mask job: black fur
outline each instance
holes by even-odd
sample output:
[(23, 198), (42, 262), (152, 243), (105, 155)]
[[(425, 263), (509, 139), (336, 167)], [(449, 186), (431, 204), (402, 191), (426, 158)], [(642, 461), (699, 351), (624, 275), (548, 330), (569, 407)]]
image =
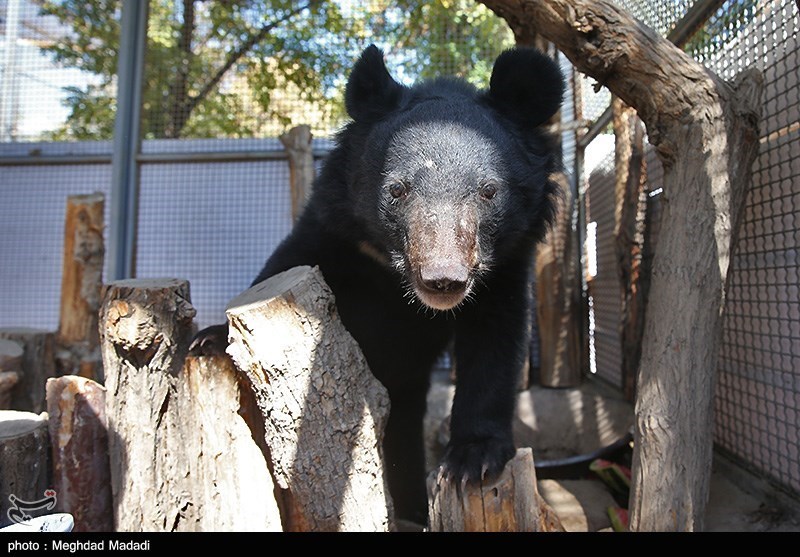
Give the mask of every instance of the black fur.
[[(535, 242), (541, 239), (552, 216), (555, 187), (548, 177), (556, 170), (554, 150), (538, 126), (559, 109), (564, 82), (556, 65), (538, 52), (524, 49), (505, 52), (497, 61), (489, 91), (480, 91), (460, 80), (439, 79), (409, 88), (397, 84), (386, 70), (380, 50), (370, 46), (355, 65), (346, 90), (346, 108), (354, 120), (343, 129), (314, 186), (312, 197), (293, 231), (268, 260), (254, 284), (297, 265), (318, 265), (334, 294), (342, 320), (361, 347), (373, 373), (388, 388), (392, 406), (384, 443), (389, 482), (398, 517), (425, 522), (426, 500), (422, 423), (431, 366), (454, 335), (458, 379), (451, 421), (451, 438), (443, 464), (448, 474), (470, 480), (499, 472), (514, 452), (511, 429), (517, 379), (527, 351), (528, 287)], [(194, 353), (225, 349), (225, 328), (213, 328), (197, 334)]]

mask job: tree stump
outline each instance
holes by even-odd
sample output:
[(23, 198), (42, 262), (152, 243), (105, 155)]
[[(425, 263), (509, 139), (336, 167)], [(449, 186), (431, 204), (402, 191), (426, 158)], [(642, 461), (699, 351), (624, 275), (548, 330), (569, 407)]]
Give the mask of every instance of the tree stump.
[(57, 345), (56, 360), (59, 375), (81, 375), (102, 381), (101, 359), (99, 350), (98, 314), (100, 302), (104, 256), (103, 230), (104, 226), (104, 196), (100, 193), (69, 196), (67, 200), (63, 254), (60, 321), (56, 339)]
[(312, 135), (309, 125), (302, 125), (294, 127), (278, 137), (286, 150), (289, 159), (292, 218), (296, 221), (310, 195), (315, 175), (313, 152), (311, 146)]
[(19, 373), (22, 368), (23, 355), (24, 353), (22, 346), (16, 342), (4, 339), (0, 339), (0, 410), (11, 409), (12, 390), (19, 380)]
[(106, 286), (100, 313), (101, 345), (106, 381), (106, 410), (108, 419), (112, 493), (116, 531), (168, 531), (192, 529), (195, 517), (186, 483), (189, 472), (189, 452), (180, 435), (182, 425), (177, 410), (177, 385), (192, 328), (192, 319), (196, 311), (189, 303), (189, 282), (175, 279), (117, 281)]
[(56, 502), (54, 495), (49, 488), (50, 467), (47, 422), (47, 415), (9, 410), (2, 410), (0, 414), (0, 525), (5, 525), (51, 512)]
[(564, 531), (556, 515), (538, 494), (532, 449), (518, 449), (515, 457), (507, 465), (499, 477), (492, 481), (483, 481), (478, 484), (460, 484), (441, 477), (435, 472), (428, 479), (430, 530), (434, 532), (537, 532)]
[[(203, 531), (282, 531), (282, 522), (267, 458), (246, 421), (249, 385), (240, 380), (240, 374), (228, 356), (187, 357), (178, 397), (182, 415), (188, 417), (183, 423), (185, 434), (184, 441), (192, 447), (189, 461), (192, 484), (193, 503), (199, 507), (197, 529)], [(263, 444), (263, 425), (253, 428), (261, 432)]]
[(106, 389), (92, 380), (76, 376), (63, 376), (49, 379), (46, 386), (49, 420), (49, 430), (52, 448), (53, 485), (58, 495), (57, 510), (72, 514), (74, 521), (74, 532), (113, 532), (113, 514), (105, 400)]
[(264, 417), (266, 443), (270, 450), (275, 480), (287, 493), (286, 528), (295, 531), (387, 531), (393, 528), (393, 509), (382, 467), (381, 443), (389, 408), (388, 394), (369, 370), (359, 347), (339, 321), (333, 295), (317, 268), (296, 267), (256, 285), (232, 301), (227, 311), (230, 328), (229, 354), (252, 383), (258, 406)]
[(27, 328), (0, 328), (0, 338), (16, 342), (23, 347), (23, 356), (18, 381), (12, 390), (10, 406), (13, 410), (27, 411), (38, 413), (46, 410), (45, 391), (45, 385), (48, 378), (55, 376), (54, 351), (54, 336), (52, 332)]

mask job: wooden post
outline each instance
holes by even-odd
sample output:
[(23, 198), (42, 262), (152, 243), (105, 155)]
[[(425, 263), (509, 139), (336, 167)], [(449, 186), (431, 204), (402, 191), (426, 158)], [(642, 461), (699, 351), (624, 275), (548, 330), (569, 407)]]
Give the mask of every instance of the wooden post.
[(186, 445), (180, 437), (181, 423), (177, 410), (177, 383), (192, 330), (191, 324), (195, 311), (190, 302), (188, 282), (176, 279), (114, 281), (105, 287), (100, 315), (102, 355), (106, 377), (106, 410), (108, 419), (112, 493), (115, 515), (115, 531), (170, 531), (192, 529), (196, 519), (186, 483), (190, 466)]
[(57, 347), (56, 360), (59, 375), (75, 374), (102, 381), (101, 359), (99, 351), (98, 315), (101, 293), (104, 255), (103, 229), (104, 225), (104, 196), (100, 193), (83, 195), (72, 195), (67, 198), (63, 255), (61, 299), (59, 328), (56, 337)]
[(532, 449), (518, 449), (516, 456), (506, 465), (501, 475), (493, 481), (484, 481), (479, 484), (460, 484), (438, 476), (435, 471), (428, 479), (430, 530), (434, 532), (537, 532), (564, 531), (555, 514), (538, 494)]
[(222, 356), (187, 357), (178, 397), (181, 404), (185, 434), (184, 441), (193, 447), (189, 461), (192, 486), (193, 503), (199, 507), (197, 529), (203, 531), (282, 531), (282, 523), (274, 486), (268, 463), (268, 459), (255, 436), (260, 430), (260, 440), (263, 444), (263, 424), (251, 428), (247, 422), (249, 408), (250, 388), (229, 357)]
[(252, 383), (258, 405), (264, 417), (266, 442), (270, 449), (275, 480), (287, 493), (287, 529), (297, 531), (387, 531), (393, 528), (393, 509), (382, 467), (381, 442), (389, 408), (389, 399), (385, 389), (370, 372), (358, 346), (339, 321), (333, 296), (317, 268), (296, 267), (254, 286), (232, 301), (227, 311), (230, 328), (229, 354)]
[(108, 436), (105, 403), (106, 388), (91, 380), (76, 376), (63, 376), (49, 379), (46, 386), (53, 469), (53, 485), (58, 495), (57, 511), (70, 513), (74, 520), (73, 530), (77, 532), (113, 532), (113, 514), (108, 446)]
[(50, 490), (50, 472), (49, 449), (47, 426), (47, 415), (9, 410), (1, 410), (0, 415), (0, 526), (23, 520), (25, 515), (38, 516), (52, 512), (56, 502)]
[(648, 137), (664, 164), (664, 205), (658, 249), (653, 264), (637, 392), (630, 530), (702, 530), (708, 496), (713, 442), (712, 401), (729, 265), (758, 144), (763, 77), (754, 69), (746, 70), (731, 83), (723, 80), (607, 0), (481, 0), (487, 6), (506, 19), (513, 28), (530, 26), (555, 43), (579, 70), (591, 75), (627, 104), (635, 108), (647, 127)]
[(645, 314), (650, 277), (648, 262), (645, 258), (646, 212), (647, 205), (646, 188), (647, 176), (644, 152), (644, 127), (633, 109), (627, 107), (615, 97), (612, 101), (613, 111), (613, 124), (615, 135), (615, 223), (614, 236), (621, 290), (620, 333), (622, 361), (622, 389), (627, 400), (634, 401), (636, 378), (640, 363)]
[(12, 390), (10, 407), (15, 410), (39, 413), (46, 410), (45, 393), (45, 385), (48, 378), (55, 376), (54, 351), (54, 336), (52, 332), (27, 328), (0, 328), (0, 339), (10, 340), (19, 343), (23, 348), (23, 356), (18, 381)]
[(580, 386), (582, 374), (583, 335), (581, 331), (583, 320), (581, 316), (581, 289), (577, 239), (573, 224), (573, 213), (574, 201), (564, 175), (560, 173), (558, 180), (561, 192), (556, 201), (557, 207), (556, 220), (545, 241), (537, 247), (536, 265), (537, 311), (540, 340), (540, 384), (547, 387), (561, 388)]
[(0, 339), (0, 410), (11, 409), (12, 394), (12, 390), (19, 380), (19, 374), (22, 368), (22, 364), (24, 351), (22, 347), (19, 343), (4, 339)]
[(278, 137), (287, 151), (289, 161), (292, 215), (293, 221), (296, 221), (310, 195), (315, 175), (313, 152), (311, 146), (312, 135), (309, 125), (298, 125)]

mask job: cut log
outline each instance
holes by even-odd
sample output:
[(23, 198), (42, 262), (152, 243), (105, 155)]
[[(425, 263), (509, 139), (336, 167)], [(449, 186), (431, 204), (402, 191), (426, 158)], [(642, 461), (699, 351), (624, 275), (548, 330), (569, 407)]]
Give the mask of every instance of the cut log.
[(0, 339), (0, 410), (11, 409), (12, 395), (12, 390), (19, 380), (19, 373), (22, 368), (23, 357), (24, 353), (22, 346), (16, 342), (4, 339)]
[(116, 531), (168, 531), (193, 529), (196, 519), (185, 480), (189, 474), (188, 450), (181, 438), (181, 422), (177, 410), (177, 385), (192, 328), (192, 321), (195, 311), (189, 301), (189, 282), (175, 279), (117, 281), (106, 286), (100, 313), (101, 343), (106, 381), (106, 410), (108, 418), (112, 492)]
[(39, 413), (46, 410), (45, 391), (45, 385), (48, 378), (55, 376), (54, 351), (54, 336), (52, 332), (35, 329), (23, 328), (0, 328), (0, 338), (16, 342), (23, 347), (23, 357), (18, 381), (11, 392), (10, 409)]
[[(276, 501), (275, 488), (268, 465), (268, 458), (253, 435), (245, 417), (256, 417), (249, 413), (248, 398), (252, 397), (247, 383), (227, 356), (187, 357), (178, 397), (182, 415), (189, 417), (182, 422), (185, 432), (184, 441), (191, 446), (190, 467), (191, 492), (198, 507), (197, 529), (203, 531), (282, 531), (280, 511)], [(263, 445), (263, 424), (252, 427), (256, 432), (260, 431), (260, 440)]]
[(287, 152), (290, 170), (290, 184), (292, 215), (293, 221), (296, 221), (310, 195), (315, 175), (313, 152), (311, 146), (312, 135), (309, 125), (302, 125), (294, 127), (279, 137)]
[(52, 455), (53, 485), (58, 495), (57, 510), (71, 514), (74, 520), (73, 530), (77, 532), (113, 532), (113, 514), (108, 446), (108, 436), (105, 403), (106, 388), (91, 380), (74, 375), (48, 379), (46, 387)]
[(434, 471), (428, 479), (430, 530), (434, 532), (538, 532), (563, 531), (558, 518), (538, 493), (532, 450), (525, 448), (518, 450), (516, 455), (507, 465), (499, 477), (492, 481), (483, 481), (478, 484), (464, 484), (447, 480)]
[(359, 347), (339, 321), (332, 293), (317, 268), (297, 267), (273, 277), (253, 287), (231, 302), (227, 311), (230, 328), (229, 352), (238, 368), (244, 372), (252, 383), (257, 403), (264, 417), (266, 443), (269, 447), (276, 483), (288, 492), (285, 528), (295, 531), (387, 531), (393, 528), (393, 509), (383, 471), (381, 451), (382, 437), (389, 409), (388, 393), (369, 370)]
[(49, 483), (50, 471), (49, 449), (46, 413), (38, 414), (3, 409), (0, 413), (0, 525), (5, 525), (52, 512), (56, 503), (55, 493), (51, 491)]
[(68, 196), (67, 201), (63, 255), (60, 321), (56, 339), (57, 346), (56, 359), (58, 375), (82, 375), (102, 381), (101, 360), (99, 349), (98, 316), (101, 292), (104, 255), (103, 229), (104, 225), (104, 196), (100, 193)]

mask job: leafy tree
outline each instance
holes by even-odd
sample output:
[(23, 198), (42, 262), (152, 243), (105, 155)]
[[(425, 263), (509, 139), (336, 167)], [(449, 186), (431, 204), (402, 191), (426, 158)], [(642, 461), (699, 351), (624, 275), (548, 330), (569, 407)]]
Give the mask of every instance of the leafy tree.
[[(409, 80), (445, 71), (460, 74), (484, 86), (494, 57), (513, 40), (504, 22), (471, 0), (332, 1), (312, 0), (151, 0), (143, 93), (143, 136), (149, 138), (200, 137), (243, 137), (272, 135), (291, 123), (313, 119), (317, 133), (325, 133), (343, 119), (341, 98), (346, 71), (359, 51), (369, 42), (378, 42), (403, 68), (402, 77)], [(71, 111), (67, 123), (52, 135), (54, 139), (86, 139), (111, 138), (113, 129), (115, 79), (121, 3), (117, 0), (40, 0), (43, 14), (54, 16), (72, 32), (56, 44), (44, 47), (62, 66), (77, 67), (98, 78), (83, 88), (70, 88), (65, 101)]]

